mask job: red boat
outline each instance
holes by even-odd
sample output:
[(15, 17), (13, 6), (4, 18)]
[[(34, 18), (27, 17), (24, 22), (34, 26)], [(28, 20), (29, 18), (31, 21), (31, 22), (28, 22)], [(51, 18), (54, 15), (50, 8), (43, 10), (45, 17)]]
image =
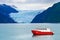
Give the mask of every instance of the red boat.
[(48, 28), (41, 28), (39, 29), (40, 28), (32, 30), (33, 35), (53, 35), (54, 33)]

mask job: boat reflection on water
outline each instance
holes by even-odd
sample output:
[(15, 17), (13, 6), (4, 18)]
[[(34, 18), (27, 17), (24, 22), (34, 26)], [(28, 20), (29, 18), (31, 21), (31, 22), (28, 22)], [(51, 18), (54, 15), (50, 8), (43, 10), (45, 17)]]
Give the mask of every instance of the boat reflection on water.
[(53, 35), (44, 35), (36, 36), (38, 35), (34, 36), (33, 34), (32, 38), (33, 36), (33, 40), (53, 40)]

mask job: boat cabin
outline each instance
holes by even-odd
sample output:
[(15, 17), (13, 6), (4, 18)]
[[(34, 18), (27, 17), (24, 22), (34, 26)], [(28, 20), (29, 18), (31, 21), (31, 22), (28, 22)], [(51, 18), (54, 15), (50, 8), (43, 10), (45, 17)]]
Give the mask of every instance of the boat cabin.
[(48, 28), (36, 28), (36, 30), (45, 32), (49, 32), (52, 31)]

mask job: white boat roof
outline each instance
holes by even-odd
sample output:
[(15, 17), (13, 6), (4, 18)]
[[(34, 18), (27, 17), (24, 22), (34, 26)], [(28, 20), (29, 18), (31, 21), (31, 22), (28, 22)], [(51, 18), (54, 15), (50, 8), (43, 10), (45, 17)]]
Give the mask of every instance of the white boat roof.
[(52, 31), (48, 28), (36, 28), (35, 30), (46, 32)]
[(50, 28), (48, 28), (35, 28), (41, 30), (46, 30)]

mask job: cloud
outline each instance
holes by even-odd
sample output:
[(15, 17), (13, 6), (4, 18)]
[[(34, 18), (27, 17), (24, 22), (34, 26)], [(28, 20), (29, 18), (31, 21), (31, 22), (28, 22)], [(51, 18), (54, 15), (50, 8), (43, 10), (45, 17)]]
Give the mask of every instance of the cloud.
[(17, 9), (24, 10), (35, 10), (46, 9), (51, 6), (49, 5), (51, 4), (16, 4), (18, 5), (15, 4), (16, 7), (17, 5)]
[(60, 0), (27, 0), (27, 3), (51, 3), (60, 2)]
[(60, 0), (0, 0), (0, 3), (51, 3), (60, 2)]
[(28, 0), (12, 0), (12, 2), (17, 3), (24, 3)]
[(0, 0), (0, 3), (22, 3), (26, 2), (26, 0)]

